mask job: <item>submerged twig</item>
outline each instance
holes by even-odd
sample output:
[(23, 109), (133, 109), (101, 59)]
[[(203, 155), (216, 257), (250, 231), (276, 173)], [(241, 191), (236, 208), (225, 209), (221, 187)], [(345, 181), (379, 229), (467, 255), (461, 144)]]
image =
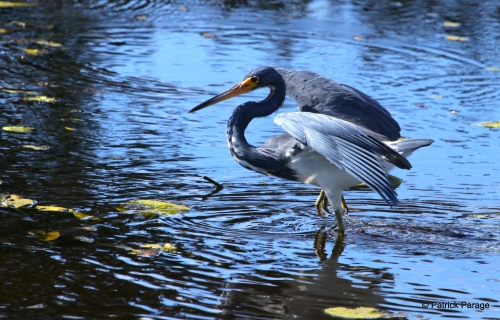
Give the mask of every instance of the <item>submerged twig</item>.
[(218, 189), (223, 189), (224, 187), (220, 184), (212, 179), (206, 176), (202, 176), (202, 178), (210, 182)]

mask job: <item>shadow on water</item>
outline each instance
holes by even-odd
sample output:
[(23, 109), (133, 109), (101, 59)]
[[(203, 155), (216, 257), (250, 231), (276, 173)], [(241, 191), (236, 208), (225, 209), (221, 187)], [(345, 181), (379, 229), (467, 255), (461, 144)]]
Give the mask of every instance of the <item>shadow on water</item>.
[[(477, 125), (485, 121), (498, 121), (500, 49), (500, 11), (495, 1), (459, 3), (455, 1), (335, 2), (319, 1), (217, 1), (173, 3), (168, 1), (41, 1), (33, 7), (0, 8), (0, 80), (1, 126), (34, 126), (33, 133), (0, 132), (0, 194), (17, 194), (43, 205), (60, 206), (93, 216), (80, 219), (67, 211), (61, 212), (0, 208), (0, 281), (0, 316), (7, 318), (102, 318), (106, 317), (181, 318), (332, 318), (323, 311), (331, 307), (374, 307), (400, 318), (498, 318), (500, 220), (498, 166), (494, 155), (499, 154), (499, 131)], [(232, 100), (209, 112), (186, 116), (185, 111), (235, 83), (251, 69), (264, 64), (313, 70), (358, 88), (377, 98), (400, 122), (405, 136), (435, 139), (435, 145), (412, 156), (413, 171), (395, 173), (404, 180), (398, 191), (402, 205), (389, 209), (371, 190), (345, 192), (351, 210), (345, 242), (337, 242), (332, 218), (320, 219), (313, 208), (318, 189), (258, 175), (239, 167), (229, 155), (224, 137), (226, 121), (235, 105), (249, 99), (262, 99), (263, 92)], [(118, 205), (132, 199), (159, 199), (188, 205), (192, 210), (171, 215), (147, 216), (117, 209)], [(247, 136), (256, 145), (281, 132), (269, 119), (252, 122)], [(489, 308), (423, 308), (422, 303), (451, 301), (489, 303)], [(169, 243), (177, 248), (171, 251), (145, 250), (144, 245)], [(42, 242), (36, 231), (59, 231), (57, 239)], [(220, 191), (201, 176), (206, 175), (225, 185)], [(287, 99), (282, 110), (295, 110), (295, 103)], [(43, 146), (45, 150), (34, 150), (25, 146)]]

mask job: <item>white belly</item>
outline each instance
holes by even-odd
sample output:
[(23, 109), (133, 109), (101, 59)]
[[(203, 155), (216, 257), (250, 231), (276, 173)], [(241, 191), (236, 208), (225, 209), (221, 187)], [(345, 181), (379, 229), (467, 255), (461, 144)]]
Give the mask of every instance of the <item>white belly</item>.
[(335, 165), (331, 163), (324, 157), (318, 153), (306, 147), (303, 151), (293, 157), (293, 159), (289, 165), (289, 167), (297, 172), (299, 181), (305, 183), (319, 186), (323, 189), (336, 190), (341, 191), (357, 185), (361, 182), (345, 171), (339, 168)]

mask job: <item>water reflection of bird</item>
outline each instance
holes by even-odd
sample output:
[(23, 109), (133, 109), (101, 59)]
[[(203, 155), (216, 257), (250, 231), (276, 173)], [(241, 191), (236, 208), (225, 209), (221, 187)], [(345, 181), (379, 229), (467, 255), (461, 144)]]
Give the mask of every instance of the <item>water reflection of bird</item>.
[[(341, 84), (312, 72), (270, 67), (259, 67), (248, 74), (243, 81), (226, 91), (202, 103), (189, 111), (191, 113), (225, 100), (261, 88), (269, 88), (270, 92), (267, 98), (260, 102), (246, 102), (236, 107), (227, 124), (227, 140), (229, 149), (233, 157), (245, 168), (264, 174), (320, 186), (323, 190), (315, 205), (319, 215), (324, 211), (329, 213), (324, 193), (335, 212), (339, 233), (343, 235), (344, 229), (342, 215), (348, 211), (343, 198), (342, 191), (363, 182), (377, 192), (390, 205), (398, 205), (397, 195), (387, 174), (394, 166), (404, 169), (410, 169), (411, 165), (406, 158), (415, 150), (421, 147), (430, 145), (433, 141), (428, 139), (411, 139), (395, 141), (400, 138), (400, 127), (387, 110), (367, 95), (349, 86)], [(288, 133), (271, 138), (263, 146), (255, 147), (247, 142), (244, 133), (252, 119), (270, 115), (281, 107), (287, 93), (298, 103), (299, 111), (279, 114), (274, 121)]]

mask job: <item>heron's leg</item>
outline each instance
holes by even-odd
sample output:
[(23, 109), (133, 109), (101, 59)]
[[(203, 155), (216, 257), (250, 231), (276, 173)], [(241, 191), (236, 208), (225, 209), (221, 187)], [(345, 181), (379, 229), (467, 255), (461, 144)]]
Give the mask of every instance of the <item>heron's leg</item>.
[(327, 214), (331, 214), (330, 213), (328, 209), (328, 200), (323, 190), (322, 189), (315, 203), (315, 205), (317, 212), (320, 217), (324, 217), (323, 212), (323, 211), (327, 213)]
[(343, 237), (345, 232), (345, 228), (344, 226), (342, 214), (341, 210), (335, 210), (335, 214), (337, 223), (338, 231), (339, 236), (342, 236)]
[[(323, 214), (322, 210), (329, 214), (330, 214), (329, 210), (328, 209), (328, 200), (324, 191), (322, 189), (315, 203), (315, 205), (317, 212), (319, 216), (323, 217)], [(346, 210), (346, 214), (350, 213), (344, 197), (343, 194), (341, 200), (342, 208)]]
[(331, 206), (334, 210), (335, 215), (337, 224), (338, 232), (338, 236), (343, 236), (345, 231), (343, 219), (343, 215), (347, 210), (343, 206), (344, 201), (343, 196), (341, 191), (328, 189), (322, 188)]
[(345, 208), (346, 212), (346, 216), (349, 212), (349, 209), (346, 203), (344, 196), (342, 195), (341, 203), (344, 210)]

